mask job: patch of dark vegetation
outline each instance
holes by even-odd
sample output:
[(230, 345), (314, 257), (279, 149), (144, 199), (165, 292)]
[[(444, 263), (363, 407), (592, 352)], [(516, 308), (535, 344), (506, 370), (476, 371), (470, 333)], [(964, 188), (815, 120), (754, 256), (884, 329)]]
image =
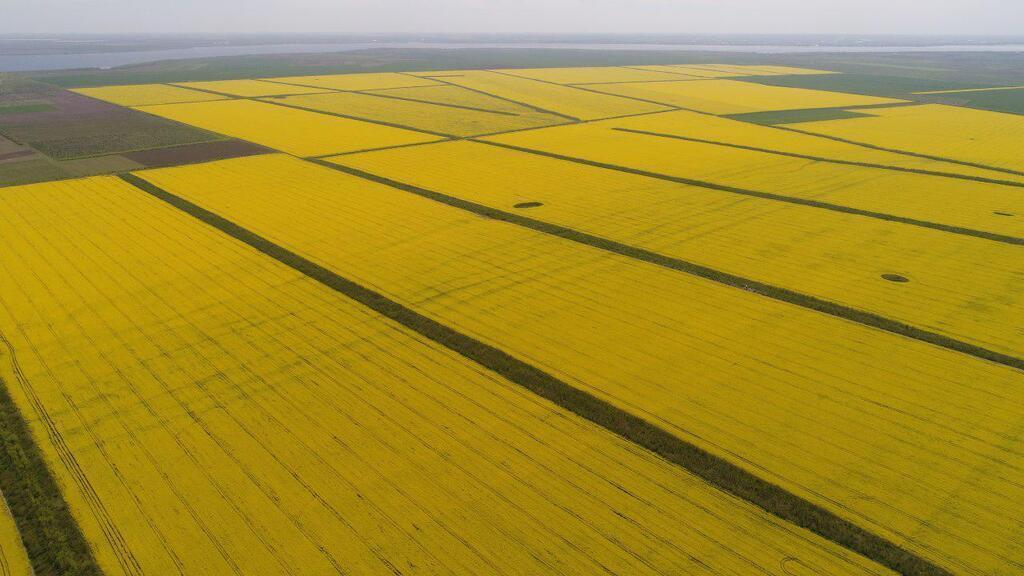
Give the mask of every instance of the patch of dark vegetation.
[(222, 141), (205, 142), (174, 147), (154, 149), (125, 153), (123, 156), (148, 168), (164, 167), (240, 157), (275, 152), (268, 148), (248, 142), (239, 140), (220, 140)]
[(761, 76), (734, 78), (738, 80), (767, 85), (841, 92), (854, 94), (897, 97), (902, 97), (916, 92), (987, 87), (992, 85), (964, 82), (873, 74), (844, 73), (844, 74)]
[(527, 209), (532, 208), (539, 207), (544, 204), (540, 202), (533, 201), (531, 202), (525, 202), (514, 204), (513, 208), (522, 209)]
[(1024, 114), (1024, 89), (1017, 90), (1000, 90), (938, 94), (914, 95), (915, 99), (925, 102), (961, 106), (1005, 113)]
[(891, 273), (881, 274), (881, 278), (890, 282), (897, 283), (907, 283), (910, 281), (907, 277), (897, 274)]
[(35, 444), (29, 427), (10, 395), (7, 382), (0, 379), (0, 488), (13, 516), (33, 569), (35, 576), (100, 576), (101, 572), (61, 493), (58, 485), (47, 466), (39, 447)]
[(757, 112), (728, 115), (724, 117), (751, 123), (766, 125), (787, 124), (818, 121), (835, 120), (864, 117), (869, 115), (851, 110), (840, 108), (823, 108), (821, 109), (813, 109), (778, 111)]
[(17, 114), (49, 111), (54, 110), (54, 106), (47, 102), (12, 102), (8, 103), (0, 103), (0, 115)]
[[(489, 369), (516, 384), (695, 474), (717, 488), (754, 504), (777, 517), (797, 525), (901, 573), (911, 575), (948, 575), (948, 571), (851, 522), (740, 467), (670, 433), (662, 428), (571, 385), (503, 351), (455, 330), (305, 258), (223, 217), (164, 190), (134, 175), (126, 174), (121, 177), (140, 189), (326, 286), (437, 343)], [(348, 169), (320, 161), (323, 165), (348, 172)], [(500, 211), (483, 208), (487, 211), (512, 217)], [(367, 174), (368, 179), (387, 182)]]
[[(0, 134), (16, 142), (27, 145), (56, 160), (64, 160), (221, 139), (221, 137), (195, 128), (90, 98), (45, 84), (28, 80), (4, 81), (0, 102), (0, 106), (11, 106), (21, 111), (0, 115)], [(49, 106), (45, 109), (34, 109), (41, 101)], [(31, 109), (24, 108), (24, 102), (32, 102)]]
[(29, 159), (0, 164), (0, 186), (6, 186), (19, 185), (68, 178), (69, 174), (56, 165), (53, 161), (42, 157), (26, 157)]

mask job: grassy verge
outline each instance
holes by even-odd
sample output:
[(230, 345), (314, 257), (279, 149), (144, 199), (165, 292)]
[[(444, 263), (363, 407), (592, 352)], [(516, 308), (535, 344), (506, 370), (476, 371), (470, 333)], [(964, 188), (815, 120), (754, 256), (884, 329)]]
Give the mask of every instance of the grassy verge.
[(72, 516), (56, 482), (45, 462), (41, 452), (34, 442), (28, 425), (15, 405), (8, 391), (6, 381), (0, 380), (0, 487), (17, 525), (36, 576), (99, 576), (101, 573), (82, 534)]

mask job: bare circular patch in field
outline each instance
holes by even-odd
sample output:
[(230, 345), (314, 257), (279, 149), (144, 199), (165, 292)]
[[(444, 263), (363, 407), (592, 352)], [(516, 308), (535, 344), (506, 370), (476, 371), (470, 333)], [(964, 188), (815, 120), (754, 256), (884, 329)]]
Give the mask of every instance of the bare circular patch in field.
[(906, 283), (910, 281), (907, 277), (897, 274), (888, 273), (880, 275), (882, 279), (896, 283)]
[(540, 202), (525, 202), (521, 203), (517, 203), (512, 207), (519, 209), (525, 209), (538, 207), (544, 205)]

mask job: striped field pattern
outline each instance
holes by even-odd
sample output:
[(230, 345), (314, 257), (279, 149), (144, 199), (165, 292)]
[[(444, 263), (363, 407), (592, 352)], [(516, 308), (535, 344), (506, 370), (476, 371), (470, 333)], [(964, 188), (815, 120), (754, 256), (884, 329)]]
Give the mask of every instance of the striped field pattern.
[(252, 155), (227, 159), (192, 149), (152, 149), (164, 159), (97, 176), (2, 188), (0, 203), (0, 576), (653, 575), (748, 576), (999, 576), (1024, 573), (1024, 124), (1020, 116), (866, 95), (770, 86), (771, 77), (833, 72), (772, 65), (694, 63), (415, 71), (214, 80), (182, 71), (179, 83), (78, 88), (76, 92), (223, 136)]

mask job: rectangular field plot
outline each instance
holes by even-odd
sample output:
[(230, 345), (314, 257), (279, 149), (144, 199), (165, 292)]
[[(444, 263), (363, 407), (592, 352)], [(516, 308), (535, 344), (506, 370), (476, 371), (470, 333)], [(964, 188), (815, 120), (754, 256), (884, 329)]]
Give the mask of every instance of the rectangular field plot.
[(445, 82), (486, 93), (551, 112), (582, 120), (590, 120), (659, 111), (667, 108), (659, 105), (603, 94), (599, 94), (570, 87), (563, 86), (486, 71), (464, 71), (461, 76), (444, 77)]
[(539, 127), (565, 123), (567, 119), (530, 110), (522, 114), (484, 111), (411, 101), (369, 94), (334, 92), (336, 93), (295, 96), (279, 99), (280, 103), (307, 109), (339, 114), (374, 121), (389, 123), (399, 126), (446, 136), (468, 136)]
[(300, 86), (324, 88), (335, 90), (366, 90), (435, 85), (439, 82), (409, 75), (394, 73), (365, 73), (363, 74), (348, 74), (321, 76), (305, 76), (274, 78), (267, 79), (271, 81)]
[(768, 298), (453, 208), (416, 195), (317, 167), (270, 170), (253, 158), (148, 173), (146, 179), (348, 278), (529, 363), (624, 410), (648, 419), (684, 438), (842, 516), (853, 520), (956, 573), (1005, 573), (1024, 563), (1024, 551), (1017, 544), (1024, 486), (1014, 480), (1024, 457), (1015, 447), (1022, 439), (1019, 371)]
[(327, 92), (331, 90), (288, 85), (258, 80), (226, 80), (220, 81), (185, 82), (176, 84), (183, 87), (204, 90), (242, 97), (261, 97), (310, 93)]
[(793, 88), (770, 86), (732, 80), (711, 79), (692, 81), (591, 85), (587, 88), (605, 93), (657, 102), (682, 108), (715, 114), (733, 114), (779, 110), (871, 105), (902, 102), (894, 99)]
[[(878, 575), (891, 573), (716, 489), (660, 459), (523, 389), (120, 180), (109, 177), (9, 189), (0, 198), (0, 257), (5, 267), (0, 324), (6, 343), (0, 368), (20, 409), (24, 411), (68, 502), (106, 575), (125, 574), (527, 574), (586, 574), (783, 573), (786, 566), (826, 573)], [(209, 164), (144, 173), (146, 178), (222, 201), (232, 196), (257, 213), (277, 202), (301, 202), (265, 215), (287, 219), (328, 207), (348, 216), (364, 214), (352, 237), (376, 225), (377, 195), (391, 209), (391, 192), (282, 155)], [(398, 254), (403, 235), (388, 225), (366, 245), (376, 252), (365, 266), (379, 268)], [(447, 217), (433, 223), (414, 204), (394, 217), (445, 234), (459, 230)], [(467, 225), (493, 227), (479, 218), (456, 217)], [(334, 237), (321, 226), (309, 239)]]
[(1024, 213), (1024, 195), (1015, 187), (945, 177), (896, 172), (884, 169), (826, 163), (754, 151), (618, 131), (603, 125), (583, 124), (488, 137), (488, 140), (610, 165), (736, 188), (741, 192), (767, 193), (787, 198), (826, 203), (858, 210), (1024, 239), (1024, 220), (1000, 215)]
[(162, 104), (196, 102), (223, 100), (225, 96), (198, 91), (180, 87), (160, 84), (151, 84), (147, 85), (133, 85), (75, 89), (73, 91), (86, 96), (126, 107), (143, 106)]
[(561, 84), (579, 84), (617, 82), (662, 81), (666, 80), (695, 79), (700, 77), (679, 72), (671, 73), (665, 70), (657, 70), (641, 69), (630, 67), (577, 67), (573, 68), (504, 69), (495, 71), (515, 76)]
[[(515, 211), (516, 203), (541, 202), (523, 215), (823, 299), (891, 318), (1018, 357), (1024, 357), (1024, 333), (1014, 311), (1024, 306), (1024, 279), (1019, 275), (1020, 247), (889, 222), (754, 198), (739, 203), (732, 194), (638, 176), (466, 141), (359, 154), (336, 159), (338, 163), (398, 181), (503, 210)], [(880, 275), (897, 272), (913, 281), (899, 285), (884, 281)]]
[(683, 110), (604, 121), (599, 125), (714, 142), (740, 147), (768, 150), (782, 153), (803, 155), (843, 162), (864, 163), (916, 170), (948, 173), (981, 178), (1024, 182), (1024, 178), (1003, 172), (862, 146), (812, 134), (791, 131), (732, 119)]
[(934, 104), (902, 107), (862, 110), (868, 117), (831, 121), (802, 123), (795, 127), (802, 130), (875, 146), (978, 164), (1024, 173), (1024, 116)]
[(146, 112), (300, 156), (314, 156), (438, 140), (436, 136), (361, 121), (322, 114), (251, 100), (227, 100), (216, 102), (144, 107)]

